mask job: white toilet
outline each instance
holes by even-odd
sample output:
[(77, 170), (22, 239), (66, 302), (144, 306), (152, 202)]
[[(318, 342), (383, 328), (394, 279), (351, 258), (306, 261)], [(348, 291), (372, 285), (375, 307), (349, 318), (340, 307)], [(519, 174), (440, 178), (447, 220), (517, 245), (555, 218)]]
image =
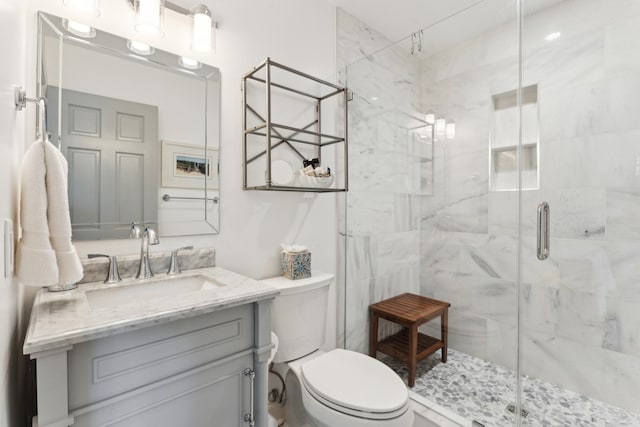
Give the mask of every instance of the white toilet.
[(280, 277), (264, 280), (280, 290), (280, 294), (274, 301), (272, 308), (272, 330), (277, 335), (279, 344), (273, 363), (286, 363), (288, 369), (285, 379), (286, 389), (285, 420), (290, 427), (316, 426), (321, 427), (412, 427), (414, 417), (409, 398), (407, 387), (397, 374), (381, 362), (364, 354), (341, 349), (324, 352), (318, 349), (324, 341), (326, 325), (329, 287), (333, 280), (333, 274), (316, 274), (310, 278), (295, 280)]

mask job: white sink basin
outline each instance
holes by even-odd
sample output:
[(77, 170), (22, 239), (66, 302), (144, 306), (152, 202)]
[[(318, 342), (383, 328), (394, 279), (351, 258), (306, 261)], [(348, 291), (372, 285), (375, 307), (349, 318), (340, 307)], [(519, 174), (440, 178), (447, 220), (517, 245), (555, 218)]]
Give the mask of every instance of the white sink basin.
[(219, 288), (225, 285), (205, 276), (198, 275), (156, 280), (137, 284), (118, 286), (109, 288), (90, 290), (85, 293), (89, 305), (93, 308), (107, 308), (125, 304), (130, 304), (135, 303), (139, 304), (151, 300), (162, 298), (173, 297), (190, 293)]

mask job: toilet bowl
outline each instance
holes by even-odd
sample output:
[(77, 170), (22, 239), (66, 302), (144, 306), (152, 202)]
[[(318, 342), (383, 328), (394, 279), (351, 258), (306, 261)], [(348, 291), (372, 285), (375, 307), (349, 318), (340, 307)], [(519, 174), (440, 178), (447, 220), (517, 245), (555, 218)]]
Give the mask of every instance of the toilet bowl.
[(342, 349), (337, 349), (325, 352), (318, 349), (324, 340), (329, 286), (334, 278), (329, 274), (318, 274), (307, 279), (291, 280), (281, 277), (264, 281), (280, 289), (280, 295), (276, 297), (272, 306), (272, 328), (278, 339), (279, 344), (273, 362), (286, 365), (285, 383), (286, 387), (285, 420), (290, 427), (365, 427), (369, 426), (390, 427), (412, 427), (414, 417), (406, 386), (397, 374), (381, 362), (364, 354)]
[[(408, 391), (402, 380), (387, 366), (376, 360), (360, 353), (339, 349), (335, 349), (326, 353), (319, 351), (303, 358), (288, 363), (287, 383), (288, 397), (293, 393), (300, 396), (290, 407), (285, 404), (285, 419), (298, 420), (299, 425), (313, 425), (319, 427), (364, 427), (368, 426), (401, 427), (411, 426), (413, 422), (413, 413), (408, 396)], [(300, 405), (305, 413), (300, 415)]]

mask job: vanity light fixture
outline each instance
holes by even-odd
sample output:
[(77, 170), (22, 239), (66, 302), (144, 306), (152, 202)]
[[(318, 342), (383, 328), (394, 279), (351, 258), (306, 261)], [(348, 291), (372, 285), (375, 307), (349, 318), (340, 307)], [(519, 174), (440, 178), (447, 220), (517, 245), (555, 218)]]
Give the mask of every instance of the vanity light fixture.
[(435, 129), (436, 135), (441, 136), (445, 134), (446, 128), (446, 121), (443, 117), (439, 116), (435, 121)]
[[(140, 33), (164, 35), (164, 11), (167, 9), (184, 16), (190, 17), (192, 21), (191, 42), (191, 47), (194, 52), (203, 53), (207, 53), (215, 50), (216, 29), (218, 28), (218, 23), (213, 21), (211, 11), (203, 4), (198, 5), (189, 10), (169, 1), (163, 0), (125, 0), (135, 13), (135, 30)], [(80, 0), (64, 0), (67, 1), (82, 1)]]
[(425, 121), (430, 124), (434, 124), (435, 122), (435, 115), (433, 112), (429, 112), (425, 114)]
[(76, 10), (84, 14), (90, 15), (96, 17), (100, 16), (100, 10), (98, 4), (98, 0), (63, 0), (63, 2), (66, 6)]
[(138, 32), (148, 34), (156, 34), (163, 35), (164, 15), (165, 0), (135, 0), (134, 6), (135, 14), (135, 22), (134, 29)]
[(137, 54), (145, 56), (149, 56), (153, 54), (155, 50), (154, 48), (144, 43), (132, 40), (127, 40), (127, 48), (133, 52)]
[(191, 11), (193, 21), (192, 34), (192, 42), (191, 46), (194, 51), (199, 52), (210, 52), (212, 48), (212, 16), (210, 10), (204, 5), (196, 5)]
[(73, 20), (63, 19), (62, 24), (63, 28), (70, 33), (82, 38), (93, 38), (97, 35), (95, 29), (90, 26)]
[(184, 68), (192, 70), (201, 69), (202, 65), (199, 61), (189, 58), (181, 56), (179, 59), (179, 64)]
[(455, 139), (456, 130), (456, 126), (454, 121), (450, 120), (446, 122), (445, 131), (447, 140), (448, 139)]

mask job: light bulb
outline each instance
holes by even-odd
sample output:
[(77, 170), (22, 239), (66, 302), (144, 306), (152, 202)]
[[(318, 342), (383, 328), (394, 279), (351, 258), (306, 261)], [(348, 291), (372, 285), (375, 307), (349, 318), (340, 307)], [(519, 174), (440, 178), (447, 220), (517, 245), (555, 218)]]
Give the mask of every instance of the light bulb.
[(435, 120), (435, 114), (432, 112), (428, 112), (430, 113), (425, 114), (425, 121), (430, 124), (434, 124)]
[(84, 38), (92, 38), (96, 36), (96, 31), (91, 26), (75, 21), (64, 19), (63, 18), (62, 23), (63, 28), (69, 32), (77, 36)]
[(198, 61), (193, 59), (181, 56), (179, 59), (179, 64), (183, 67), (187, 69), (195, 70), (201, 68), (202, 64)]
[(210, 52), (212, 45), (211, 41), (212, 29), (212, 20), (211, 13), (207, 7), (203, 5), (197, 5), (192, 10), (193, 20), (192, 43), (191, 47), (194, 51), (201, 52)]
[(136, 22), (133, 28), (138, 32), (143, 33), (162, 34), (163, 28), (164, 6), (164, 0), (138, 0), (136, 13)]
[(435, 122), (435, 126), (436, 134), (440, 136), (445, 134), (446, 126), (446, 120), (442, 117), (438, 117)]
[(151, 55), (155, 52), (154, 48), (144, 43), (132, 40), (128, 40), (127, 45), (128, 49), (135, 53), (140, 55), (147, 56)]
[(454, 139), (455, 137), (456, 131), (456, 127), (455, 122), (451, 121), (447, 121), (446, 126), (446, 135), (447, 139)]

